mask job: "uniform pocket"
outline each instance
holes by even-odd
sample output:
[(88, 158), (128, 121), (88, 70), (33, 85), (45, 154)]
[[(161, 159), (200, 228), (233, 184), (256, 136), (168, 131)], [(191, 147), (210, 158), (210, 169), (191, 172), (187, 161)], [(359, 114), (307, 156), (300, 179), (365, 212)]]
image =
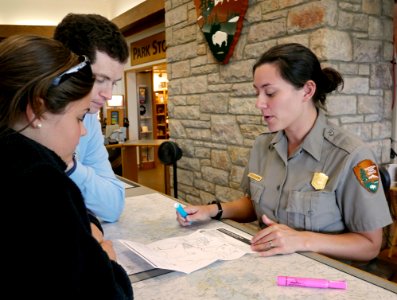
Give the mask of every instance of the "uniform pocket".
[(292, 191), (289, 195), (286, 209), (288, 226), (300, 230), (317, 231), (315, 232), (331, 230), (331, 231), (340, 230), (341, 224), (341, 215), (336, 202), (335, 194), (328, 192), (306, 192)]

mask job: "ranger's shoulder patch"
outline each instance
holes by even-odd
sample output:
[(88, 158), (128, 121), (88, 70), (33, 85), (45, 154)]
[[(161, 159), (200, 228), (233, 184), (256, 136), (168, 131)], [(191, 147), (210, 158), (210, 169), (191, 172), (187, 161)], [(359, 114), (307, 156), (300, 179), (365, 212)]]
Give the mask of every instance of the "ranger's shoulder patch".
[(353, 169), (355, 175), (361, 185), (368, 191), (374, 193), (378, 190), (380, 178), (379, 180), (379, 171), (377, 165), (372, 161), (368, 159), (367, 159), (358, 163)]

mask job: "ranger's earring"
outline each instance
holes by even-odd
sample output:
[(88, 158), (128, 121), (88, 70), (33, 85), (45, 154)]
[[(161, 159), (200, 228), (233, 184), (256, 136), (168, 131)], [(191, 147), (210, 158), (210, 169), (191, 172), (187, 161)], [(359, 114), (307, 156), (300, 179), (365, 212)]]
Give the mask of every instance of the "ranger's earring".
[(38, 129), (42, 128), (42, 124), (40, 123), (38, 123), (37, 126), (37, 128), (40, 128)]

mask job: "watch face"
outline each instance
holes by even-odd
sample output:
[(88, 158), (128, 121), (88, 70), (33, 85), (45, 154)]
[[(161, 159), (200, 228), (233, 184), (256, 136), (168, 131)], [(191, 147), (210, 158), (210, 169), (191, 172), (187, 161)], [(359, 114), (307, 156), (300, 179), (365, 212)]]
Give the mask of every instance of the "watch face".
[(144, 105), (140, 105), (140, 115), (144, 115), (146, 113), (146, 109)]

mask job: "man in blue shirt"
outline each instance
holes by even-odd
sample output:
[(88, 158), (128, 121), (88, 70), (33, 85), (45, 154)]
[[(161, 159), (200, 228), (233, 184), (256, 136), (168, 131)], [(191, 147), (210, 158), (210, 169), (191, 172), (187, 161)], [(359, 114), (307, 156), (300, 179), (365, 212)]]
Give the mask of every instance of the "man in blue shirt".
[(128, 46), (122, 34), (115, 24), (100, 15), (94, 14), (76, 14), (70, 13), (57, 26), (54, 35), (55, 39), (61, 41), (64, 45), (77, 54), (88, 56), (91, 62), (92, 70), (96, 78), (91, 94), (90, 112), (85, 116), (84, 125), (87, 130), (87, 135), (81, 138), (76, 150), (76, 156), (70, 177), (79, 187), (84, 197), (87, 208), (103, 221), (110, 222), (117, 221), (124, 207), (124, 199), (125, 195), (124, 184), (115, 176), (108, 158), (108, 153), (105, 147), (100, 123), (97, 116), (98, 111), (102, 108), (106, 101), (112, 97), (112, 90), (114, 85), (121, 80), (124, 69), (124, 65), (129, 57)]

